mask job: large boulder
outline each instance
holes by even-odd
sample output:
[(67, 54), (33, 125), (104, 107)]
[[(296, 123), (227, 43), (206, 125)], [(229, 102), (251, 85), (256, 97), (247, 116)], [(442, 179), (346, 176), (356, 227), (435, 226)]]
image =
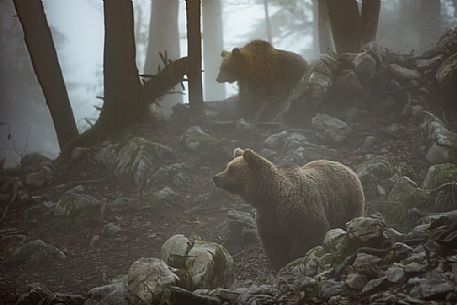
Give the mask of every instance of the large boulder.
[(160, 304), (164, 300), (168, 300), (170, 296), (170, 290), (173, 285), (174, 287), (179, 280), (179, 278), (166, 263), (159, 259), (155, 258), (140, 258), (131, 265), (128, 271), (128, 289), (142, 300), (145, 304)]
[(115, 168), (115, 175), (120, 179), (136, 186), (141, 186), (145, 183), (154, 161), (161, 160), (171, 160), (174, 156), (172, 149), (167, 146), (161, 144), (141, 137), (136, 137), (131, 139), (123, 145), (119, 152), (119, 156)]
[(202, 288), (213, 289), (218, 287), (227, 288), (231, 287), (233, 285), (234, 279), (233, 269), (234, 267), (232, 258), (223, 246), (216, 243), (209, 243), (197, 241), (189, 252), (186, 262), (186, 269), (188, 270), (193, 288)]
[(193, 244), (184, 234), (178, 234), (171, 237), (162, 245), (161, 250), (161, 256), (162, 260), (166, 262), (170, 266), (175, 268), (186, 269), (186, 264), (187, 256), (189, 252), (193, 245)]
[(431, 166), (428, 170), (422, 186), (426, 189), (433, 189), (438, 187), (444, 184), (453, 182), (457, 182), (457, 165), (449, 163), (445, 163), (443, 164), (439, 164)]

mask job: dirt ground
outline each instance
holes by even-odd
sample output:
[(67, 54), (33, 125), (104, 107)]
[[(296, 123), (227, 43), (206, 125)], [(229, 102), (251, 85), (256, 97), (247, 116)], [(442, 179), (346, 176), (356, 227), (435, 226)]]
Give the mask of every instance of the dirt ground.
[[(140, 132), (149, 134), (158, 142), (171, 145), (177, 155), (175, 162), (185, 162), (193, 182), (175, 190), (180, 196), (173, 204), (151, 208), (144, 205), (148, 198), (148, 190), (127, 188), (118, 182), (100, 178), (104, 171), (89, 163), (77, 164), (47, 187), (30, 193), (48, 200), (57, 201), (63, 185), (83, 185), (86, 189), (85, 193), (108, 202), (115, 198), (122, 197), (134, 198), (134, 202), (129, 209), (120, 213), (106, 212), (103, 217), (77, 228), (70, 227), (65, 230), (55, 226), (50, 215), (29, 215), (26, 211), (32, 205), (30, 201), (12, 205), (0, 225), (0, 249), (4, 249), (9, 241), (8, 235), (24, 235), (31, 239), (41, 239), (63, 250), (67, 257), (64, 261), (44, 265), (0, 264), (0, 304), (10, 304), (31, 283), (40, 282), (53, 291), (83, 294), (92, 288), (107, 284), (114, 278), (127, 273), (129, 266), (140, 257), (160, 257), (160, 247), (170, 236), (179, 233), (223, 244), (234, 258), (236, 268), (235, 275), (237, 281), (256, 280), (264, 281), (273, 275), (260, 243), (244, 244), (237, 240), (229, 240), (226, 235), (227, 211), (244, 202), (240, 199), (216, 190), (212, 184), (210, 177), (222, 169), (229, 158), (230, 151), (236, 147), (250, 147), (260, 151), (265, 136), (282, 130), (264, 130), (252, 135), (239, 135), (232, 130), (216, 129), (207, 131), (220, 140), (220, 150), (228, 152), (223, 157), (215, 157), (220, 151), (191, 153), (178, 147), (180, 133), (166, 127), (152, 127), (144, 126)], [(376, 117), (368, 117), (350, 126), (354, 130), (350, 139), (337, 148), (337, 160), (354, 167), (366, 153), (382, 154), (395, 164), (406, 162), (422, 176), (427, 166), (426, 161), (419, 151), (420, 137), (417, 126), (412, 122), (401, 122), (407, 129), (401, 136), (387, 134), (384, 129), (392, 122)], [(110, 239), (101, 238), (96, 247), (90, 247), (90, 242), (95, 235), (100, 235), (104, 225), (113, 221), (122, 227), (120, 236)], [(368, 135), (374, 136), (378, 142), (366, 150), (359, 144)]]

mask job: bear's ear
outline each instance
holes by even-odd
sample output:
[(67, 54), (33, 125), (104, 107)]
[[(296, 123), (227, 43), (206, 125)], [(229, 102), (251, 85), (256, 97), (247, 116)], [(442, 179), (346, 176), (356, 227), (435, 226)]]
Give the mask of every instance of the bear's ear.
[(264, 165), (270, 164), (270, 162), (266, 159), (254, 152), (253, 150), (249, 149), (245, 149), (243, 152), (243, 158), (249, 165), (260, 168), (261, 167)]
[(220, 57), (225, 57), (229, 52), (225, 50), (222, 50), (220, 55), (222, 56)]
[(241, 52), (239, 48), (233, 48), (232, 53), (232, 55), (236, 57), (237, 58), (241, 58), (242, 56)]
[(243, 150), (240, 148), (235, 148), (233, 154), (233, 158), (240, 157), (238, 156), (243, 156)]

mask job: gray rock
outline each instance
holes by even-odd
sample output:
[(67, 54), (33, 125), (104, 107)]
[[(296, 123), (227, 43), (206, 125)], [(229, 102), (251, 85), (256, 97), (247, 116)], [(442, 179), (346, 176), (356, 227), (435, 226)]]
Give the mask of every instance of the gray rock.
[(427, 265), (415, 262), (412, 262), (405, 265), (404, 266), (404, 270), (408, 275), (421, 273), (425, 273)]
[(388, 196), (388, 200), (394, 203), (399, 205), (405, 209), (416, 207), (426, 206), (431, 203), (432, 199), (429, 193), (421, 188), (413, 181), (409, 178), (404, 176), (399, 178), (397, 182), (394, 185), (389, 195)]
[(253, 284), (251, 287), (242, 293), (237, 303), (237, 304), (242, 305), (246, 305), (277, 304), (277, 297), (278, 291), (273, 287), (269, 285), (262, 285), (258, 286)]
[(367, 83), (372, 79), (377, 70), (377, 65), (378, 65), (376, 60), (371, 53), (364, 51), (366, 52), (361, 52), (356, 55), (353, 61), (355, 69), (355, 71), (358, 77), (361, 82), (366, 84)]
[(103, 227), (102, 234), (104, 237), (111, 238), (115, 237), (121, 233), (122, 231), (121, 227), (118, 225), (114, 223), (110, 222)]
[(358, 217), (346, 223), (346, 230), (348, 239), (353, 242), (359, 245), (368, 246), (379, 246), (386, 240), (388, 240), (388, 235), (386, 234), (387, 228), (385, 222), (379, 219), (372, 218), (366, 217)]
[(272, 150), (267, 148), (263, 148), (260, 153), (262, 156), (268, 159), (269, 159), (277, 155), (277, 153), (276, 152)]
[(257, 240), (257, 235), (256, 224), (254, 218), (248, 213), (236, 210), (230, 210), (227, 212), (228, 220), (228, 232), (230, 237), (235, 239), (239, 239), (246, 242), (251, 242)]
[(114, 166), (116, 163), (119, 157), (114, 145), (110, 142), (106, 141), (100, 145), (100, 147), (94, 156), (94, 160), (98, 163), (102, 164), (106, 166)]
[(182, 163), (175, 163), (174, 164), (163, 166), (159, 168), (151, 174), (148, 180), (148, 185), (168, 185), (172, 184), (176, 185), (180, 185), (191, 180), (184, 172), (185, 169)]
[(14, 245), (7, 249), (6, 253), (7, 261), (12, 262), (25, 262), (30, 264), (43, 263), (50, 263), (62, 260), (66, 258), (65, 254), (60, 250), (54, 246), (46, 243), (41, 240), (33, 240), (25, 242)]
[(457, 79), (456, 75), (457, 67), (457, 52), (456, 52), (444, 61), (441, 65), (437, 70), (435, 76), (440, 88), (443, 93), (450, 97), (456, 97), (456, 90), (455, 86)]
[(425, 136), (426, 142), (426, 158), (430, 163), (435, 164), (450, 162), (454, 163), (457, 162), (457, 134), (454, 133), (448, 130), (443, 122), (438, 118), (429, 112), (423, 111), (423, 122), (420, 126)]
[(346, 290), (346, 287), (344, 282), (340, 281), (336, 281), (332, 279), (328, 280), (321, 281), (320, 289), (319, 293), (319, 297), (324, 299), (328, 299), (333, 296), (340, 295)]
[(388, 282), (386, 277), (380, 277), (382, 278), (377, 278), (370, 280), (364, 287), (363, 286), (362, 293), (367, 295), (369, 294), (373, 294), (384, 290), (388, 288), (389, 282)]
[(435, 70), (435, 68), (437, 68), (443, 60), (443, 56), (441, 55), (439, 55), (429, 59), (416, 59), (415, 62), (416, 67), (420, 70), (427, 70), (431, 69)]
[(445, 163), (443, 164), (439, 164), (431, 166), (428, 170), (425, 178), (422, 186), (426, 189), (433, 189), (438, 187), (446, 183), (457, 182), (457, 165), (449, 163)]
[(110, 210), (115, 212), (122, 211), (126, 211), (132, 208), (132, 203), (133, 205), (134, 200), (133, 198), (119, 197), (121, 198), (117, 198), (110, 202), (109, 205), (108, 204)]
[(380, 268), (379, 269), (379, 264), (383, 261), (380, 257), (373, 255), (361, 252), (359, 252), (353, 264), (352, 265), (353, 269), (357, 272), (366, 276), (371, 277), (375, 276), (378, 272)]
[(91, 289), (88, 293), (84, 305), (144, 305), (143, 301), (137, 296), (129, 290), (128, 285), (128, 280), (126, 275), (120, 279), (115, 281), (111, 284)]
[(360, 290), (364, 288), (368, 280), (366, 276), (362, 274), (358, 273), (349, 273), (345, 280), (346, 285), (352, 289)]
[(25, 171), (29, 172), (34, 171), (38, 171), (43, 165), (53, 161), (49, 158), (39, 153), (35, 152), (31, 153), (28, 153), (22, 157), (20, 162), (23, 167), (24, 167)]
[(389, 268), (385, 271), (385, 274), (387, 278), (388, 281), (395, 284), (399, 284), (403, 283), (406, 279), (406, 277), (405, 272), (403, 268), (398, 266), (394, 266)]
[(217, 139), (209, 135), (208, 133), (204, 132), (200, 126), (192, 126), (187, 129), (181, 137), (181, 142), (188, 150), (195, 151), (203, 147), (216, 143)]
[(235, 129), (235, 131), (240, 132), (238, 133), (250, 132), (254, 131), (255, 127), (255, 124), (250, 122), (247, 122), (245, 119), (241, 118), (241, 119), (237, 121)]
[(382, 156), (372, 155), (366, 155), (364, 161), (356, 166), (355, 167), (355, 171), (365, 186), (365, 184), (376, 183), (388, 178), (392, 176), (394, 172), (394, 169), (390, 162)]
[(161, 256), (162, 260), (172, 267), (177, 268), (184, 269), (186, 266), (186, 262), (188, 253), (192, 247), (192, 243), (184, 234), (178, 234), (171, 237), (162, 245), (161, 250)]
[(335, 228), (337, 229), (332, 229), (327, 232), (324, 238), (324, 245), (327, 247), (332, 247), (332, 245), (333, 245), (343, 237), (347, 234), (346, 233), (343, 229), (339, 228)]
[(429, 300), (430, 299), (445, 299), (446, 295), (456, 290), (449, 282), (444, 279), (425, 279), (420, 282), (419, 287), (419, 292), (422, 298)]
[(179, 278), (170, 268), (166, 263), (159, 259), (155, 258), (140, 258), (131, 265), (128, 271), (128, 289), (135, 295), (147, 304), (159, 304), (163, 301), (168, 300), (170, 296), (170, 287), (175, 286)]
[(131, 139), (121, 148), (115, 168), (115, 176), (122, 180), (129, 179), (126, 181), (133, 181), (134, 185), (139, 186), (144, 185), (152, 166), (153, 161), (160, 160), (171, 160), (174, 156), (172, 149), (167, 146), (146, 139), (141, 137), (136, 137)]
[(148, 205), (153, 206), (160, 206), (169, 204), (173, 204), (176, 199), (178, 198), (178, 194), (170, 187), (166, 186), (154, 194), (152, 200), (148, 204)]
[(43, 173), (39, 172), (33, 172), (31, 173), (30, 173), (26, 176), (25, 183), (31, 187), (41, 187), (45, 185), (50, 179), (47, 178)]
[(391, 72), (396, 79), (400, 80), (400, 81), (405, 79), (408, 80), (415, 80), (420, 79), (421, 75), (418, 71), (411, 69), (406, 68), (401, 66), (397, 64), (389, 64), (388, 66)]
[(201, 288), (212, 289), (220, 287), (223, 288), (230, 288), (234, 282), (233, 265), (233, 259), (223, 246), (216, 243), (209, 243), (197, 241), (189, 252), (186, 262), (186, 267), (189, 273), (193, 288)]
[(62, 195), (58, 201), (54, 208), (54, 215), (60, 218), (70, 221), (75, 224), (78, 225), (88, 220), (93, 219), (98, 216), (101, 215), (101, 211), (104, 205), (103, 202), (93, 197), (88, 195), (75, 193), (71, 192), (67, 192)]
[(404, 243), (399, 242), (395, 242), (393, 245), (393, 251), (392, 255), (396, 260), (397, 261), (407, 258), (413, 250), (413, 248)]
[(318, 114), (312, 118), (311, 122), (314, 128), (318, 130), (321, 138), (328, 141), (335, 142), (340, 142), (344, 140), (350, 132), (351, 130), (348, 125), (344, 122), (327, 114)]
[(265, 138), (263, 145), (264, 146), (269, 149), (273, 150), (277, 150), (281, 149), (285, 146), (287, 138), (287, 130), (270, 136), (266, 139)]

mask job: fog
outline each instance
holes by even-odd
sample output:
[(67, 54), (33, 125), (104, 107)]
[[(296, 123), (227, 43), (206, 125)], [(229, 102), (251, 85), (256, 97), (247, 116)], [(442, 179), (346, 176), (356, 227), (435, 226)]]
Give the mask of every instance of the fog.
[[(39, 151), (52, 157), (58, 156), (58, 147), (50, 116), (43, 98), (41, 90), (36, 80), (22, 36), (22, 31), (11, 1), (1, 0), (0, 4), (1, 24), (1, 69), (0, 74), (1, 88), (0, 121), (8, 124), (0, 126), (0, 157), (6, 157), (7, 164), (11, 165), (18, 161), (21, 155), (31, 151)], [(101, 106), (101, 99), (97, 97), (103, 96), (103, 54), (104, 34), (103, 1), (85, 0), (43, 0), (44, 7), (53, 36), (59, 60), (78, 127), (81, 132), (86, 129), (98, 118), (98, 112), (95, 107)], [(266, 39), (266, 32), (255, 30), (265, 19), (262, 1), (223, 1), (223, 40), (225, 50), (244, 45), (247, 41), (257, 38)], [(303, 13), (307, 20), (300, 20), (311, 25), (300, 33), (281, 37), (273, 27), (273, 45), (277, 48), (281, 48), (296, 52), (308, 59), (315, 57), (313, 49), (312, 25), (312, 8)], [(389, 24), (402, 16), (394, 16), (395, 9), (391, 6), (397, 5), (398, 1), (384, 1), (381, 20), (379, 39), (384, 46), (403, 51), (415, 48), (414, 33), (405, 37), (402, 45), (395, 39), (389, 39), (394, 33), (388, 32)], [(147, 35), (150, 15), (150, 0), (134, 0), (136, 34)], [(186, 40), (185, 1), (179, 1), (179, 11), (178, 20), (180, 40), (180, 54), (185, 57), (187, 52)], [(137, 38), (137, 64), (140, 74), (144, 72), (144, 65), (147, 48), (147, 40)], [(443, 1), (442, 16), (454, 16), (454, 11), (449, 1)], [(226, 85), (225, 97), (238, 93), (235, 85)], [(270, 8), (270, 17), (280, 8), (272, 4)], [(297, 20), (285, 20), (292, 24)], [(219, 54), (221, 50), (216, 49), (213, 51)], [(305, 3), (311, 7), (311, 1)]]

